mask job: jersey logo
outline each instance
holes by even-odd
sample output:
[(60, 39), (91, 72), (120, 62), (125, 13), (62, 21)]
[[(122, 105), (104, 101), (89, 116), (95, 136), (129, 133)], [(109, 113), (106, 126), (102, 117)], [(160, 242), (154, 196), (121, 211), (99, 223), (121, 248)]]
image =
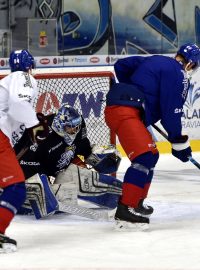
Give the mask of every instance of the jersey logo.
[(32, 86), (30, 78), (28, 73), (24, 72), (23, 74), (25, 78), (25, 82), (24, 87), (28, 87), (33, 88), (33, 86)]
[(32, 97), (29, 95), (18, 94), (18, 97), (21, 99), (23, 99), (29, 102), (30, 104), (32, 100)]
[(68, 147), (66, 152), (64, 152), (61, 156), (61, 157), (58, 161), (58, 163), (56, 167), (60, 169), (59, 170), (63, 169), (65, 166), (69, 165), (71, 161), (74, 157), (74, 149), (72, 147)]

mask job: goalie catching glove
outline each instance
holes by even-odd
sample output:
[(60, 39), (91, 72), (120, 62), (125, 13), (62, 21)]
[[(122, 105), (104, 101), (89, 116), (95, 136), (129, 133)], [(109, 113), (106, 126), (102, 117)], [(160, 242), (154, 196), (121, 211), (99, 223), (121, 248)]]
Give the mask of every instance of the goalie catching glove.
[(179, 159), (183, 162), (187, 162), (192, 154), (192, 152), (188, 138), (188, 136), (187, 135), (183, 135), (174, 142), (172, 142), (172, 155)]
[(99, 146), (95, 145), (92, 149), (92, 154), (84, 161), (91, 166), (97, 171), (100, 173), (109, 174), (116, 172), (118, 169), (121, 161), (121, 157), (119, 153), (119, 152), (114, 145)]
[(37, 113), (37, 117), (39, 121), (40, 122), (36, 125), (28, 129), (29, 134), (33, 143), (37, 143), (38, 144), (42, 141), (47, 137), (49, 133), (49, 129), (47, 120), (45, 116), (41, 113)]

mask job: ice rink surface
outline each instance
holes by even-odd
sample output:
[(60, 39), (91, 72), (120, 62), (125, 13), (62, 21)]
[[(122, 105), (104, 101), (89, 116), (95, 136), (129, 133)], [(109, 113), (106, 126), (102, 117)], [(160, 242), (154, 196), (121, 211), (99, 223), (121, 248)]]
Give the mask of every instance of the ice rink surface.
[[(114, 230), (114, 222), (94, 221), (84, 218), (64, 214), (52, 216), (44, 220), (37, 220), (32, 216), (17, 216), (7, 231), (8, 236), (12, 237), (18, 241), (18, 252), (11, 254), (0, 254), (0, 270), (24, 270), (28, 269), (33, 270), (62, 270), (66, 269), (87, 270), (117, 270), (121, 269), (144, 270), (200, 270), (200, 170), (191, 163), (183, 163), (170, 155), (166, 154), (161, 156), (155, 172), (155, 176), (151, 188), (147, 202), (151, 204), (154, 208), (154, 212), (151, 218), (150, 230), (143, 232), (119, 232)], [(123, 159), (119, 171), (119, 178), (123, 179), (123, 173), (129, 165), (126, 159)], [(200, 163), (200, 153), (197, 153), (192, 156)]]

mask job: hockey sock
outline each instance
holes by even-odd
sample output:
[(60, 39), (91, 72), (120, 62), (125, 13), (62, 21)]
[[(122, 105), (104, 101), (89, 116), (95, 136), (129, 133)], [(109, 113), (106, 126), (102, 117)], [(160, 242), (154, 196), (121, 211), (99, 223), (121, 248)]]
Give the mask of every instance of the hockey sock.
[(24, 202), (25, 201), (26, 193), (25, 183), (21, 181), (21, 183), (14, 184), (5, 188), (4, 188), (3, 192), (0, 196), (0, 232), (5, 233), (6, 228), (8, 227), (10, 223), (17, 211)]
[(150, 186), (153, 178), (154, 172), (154, 168), (156, 164), (158, 161), (159, 157), (159, 153), (155, 153), (157, 154), (153, 154), (153, 161), (152, 168), (151, 168), (147, 177), (147, 180), (144, 187), (143, 192), (142, 199), (145, 199), (147, 197)]
[(150, 187), (151, 183), (146, 183), (143, 190), (142, 197), (140, 198), (145, 199), (146, 198)]
[(6, 229), (9, 225), (14, 216), (14, 213), (11, 211), (5, 208), (1, 207), (0, 208), (0, 233), (5, 234), (5, 231)]
[[(137, 157), (133, 160), (131, 165), (127, 170), (124, 177), (124, 181), (122, 193), (121, 202), (126, 205), (130, 206), (134, 208), (138, 206), (139, 201), (146, 195), (150, 186), (151, 181), (147, 181), (149, 180), (148, 175), (149, 177), (150, 169), (153, 167), (154, 163), (154, 156), (151, 152), (147, 152)], [(148, 183), (150, 185), (145, 185)]]
[(133, 185), (129, 183), (124, 183), (123, 186), (122, 195), (120, 200), (122, 204), (127, 205), (131, 207), (136, 208), (138, 205), (139, 200), (140, 200), (143, 193), (143, 189), (134, 185)]

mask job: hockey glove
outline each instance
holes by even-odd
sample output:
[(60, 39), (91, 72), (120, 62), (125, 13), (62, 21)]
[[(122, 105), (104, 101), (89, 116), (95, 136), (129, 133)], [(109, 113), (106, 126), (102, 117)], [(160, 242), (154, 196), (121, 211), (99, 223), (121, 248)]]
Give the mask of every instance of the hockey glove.
[(100, 146), (94, 145), (92, 149), (92, 154), (84, 161), (91, 166), (97, 171), (100, 173), (109, 174), (113, 173), (117, 171), (121, 161), (121, 157), (118, 151), (114, 145), (110, 145)]
[(33, 143), (37, 143), (38, 144), (44, 140), (48, 136), (49, 132), (48, 124), (46, 119), (44, 115), (41, 113), (37, 113), (37, 117), (40, 123), (28, 129), (29, 133), (30, 136)]
[(188, 157), (192, 155), (192, 152), (188, 138), (188, 136), (186, 135), (182, 135), (181, 137), (174, 142), (172, 144), (172, 155), (179, 159), (183, 162), (187, 162), (189, 160)]

